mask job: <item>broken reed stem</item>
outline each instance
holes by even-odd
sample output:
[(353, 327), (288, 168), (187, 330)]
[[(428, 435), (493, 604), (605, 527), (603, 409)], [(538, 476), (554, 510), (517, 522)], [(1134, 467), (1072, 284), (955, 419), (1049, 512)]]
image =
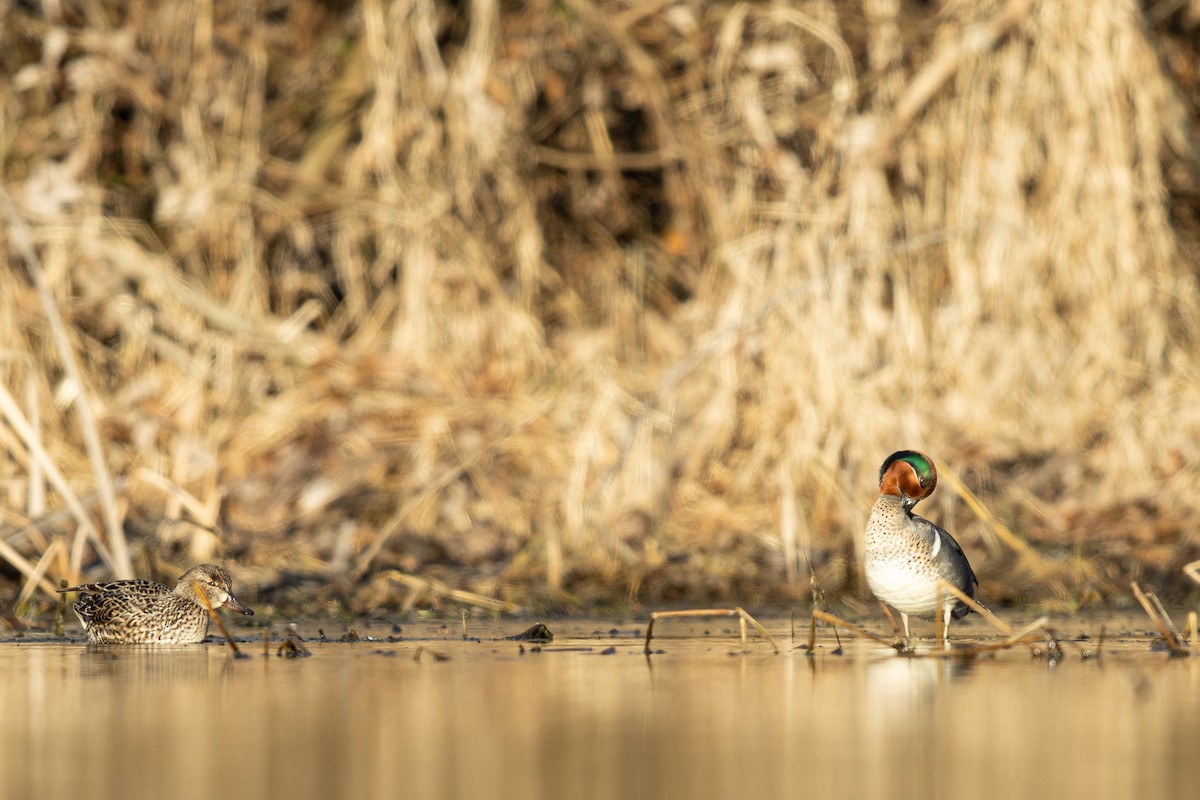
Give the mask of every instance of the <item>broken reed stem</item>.
[(1004, 642), (999, 643), (1000, 648), (1014, 645), (1020, 643), (1033, 633), (1045, 627), (1048, 623), (1048, 617), (1042, 616), (1033, 622), (1027, 625), (1019, 631), (1010, 634)]
[(810, 645), (809, 652), (811, 653), (815, 644), (815, 620), (819, 619), (837, 627), (842, 627), (855, 634), (872, 640), (891, 648), (897, 648), (895, 643), (887, 640), (862, 627), (824, 611), (814, 610), (812, 614), (813, 622), (810, 628)]
[(648, 656), (652, 654), (650, 647), (655, 622), (660, 619), (726, 616), (738, 616), (740, 620), (740, 635), (743, 653), (748, 652), (746, 623), (752, 625), (772, 647), (776, 655), (780, 652), (778, 647), (769, 633), (753, 616), (739, 606), (732, 609), (691, 609), (685, 610), (652, 612), (649, 619), (644, 644), (644, 655)]
[(204, 605), (213, 621), (216, 623), (229, 646), (236, 657), (241, 657), (241, 652), (226, 628), (221, 619), (216, 613), (201, 588), (198, 582), (192, 581), (193, 589), (199, 597)]
[(16, 607), (21, 610), (39, 588), (52, 587), (44, 576), (51, 563), (56, 557), (65, 560), (65, 546), (62, 539), (55, 537), (46, 548), (32, 570), (28, 575), (16, 602)]
[(399, 583), (409, 588), (409, 593), (402, 607), (402, 611), (408, 611), (422, 596), (427, 597), (435, 607), (439, 606), (443, 597), (461, 603), (500, 612), (514, 612), (520, 608), (513, 603), (484, 596), (464, 590), (454, 588), (433, 578), (425, 578), (402, 573), (397, 570), (390, 570), (375, 579)]
[[(4, 540), (0, 538), (0, 558), (2, 558), (30, 580), (37, 570), (36, 566), (32, 564)], [(57, 593), (54, 586), (42, 575), (35, 584), (53, 598), (57, 598)]]
[(1130, 584), (1134, 595), (1156, 627), (1170, 650), (1177, 655), (1188, 651), (1186, 646), (1172, 631), (1173, 625), (1169, 625), (1156, 609), (1136, 581)]
[(1037, 561), (1041, 560), (1037, 553), (1032, 547), (996, 518), (987, 507), (963, 482), (954, 471), (947, 467), (941, 467), (938, 474), (961, 498), (981, 522), (1008, 548), (1022, 557), (1030, 558)]
[[(904, 650), (898, 645), (883, 638), (860, 626), (823, 611), (814, 610), (811, 617), (808, 652), (812, 655), (815, 645), (816, 620), (820, 619), (836, 627), (842, 627), (855, 634), (867, 638), (913, 657), (959, 658), (968, 657), (987, 652), (1006, 649), (1023, 642), (1033, 633), (1045, 627), (1048, 623), (1048, 618), (1043, 616), (1016, 632), (988, 612), (995, 620), (995, 624), (1005, 632), (1007, 637), (1004, 641), (973, 646), (959, 650), (941, 649), (925, 653)], [(953, 594), (962, 597), (961, 593), (949, 586)], [(979, 604), (971, 603), (974, 607)]]
[(901, 636), (901, 627), (891, 610), (886, 604), (879, 600), (879, 605), (883, 610), (892, 626), (893, 636), (898, 640)]
[(1189, 641), (1190, 646), (1194, 651), (1200, 644), (1200, 638), (1198, 638), (1198, 631), (1197, 614), (1194, 610), (1188, 613)]
[(1183, 572), (1196, 582), (1200, 584), (1200, 559), (1189, 563), (1183, 567)]
[(1164, 621), (1175, 637), (1180, 643), (1184, 643), (1184, 638), (1182, 634), (1174, 624), (1161, 602), (1156, 593), (1146, 595), (1154, 604), (1161, 617)]
[(1011, 636), (1013, 632), (1012, 628), (1000, 619), (988, 609), (955, 587), (940, 579), (938, 580), (939, 590), (943, 587), (958, 599), (986, 620), (1002, 633)]

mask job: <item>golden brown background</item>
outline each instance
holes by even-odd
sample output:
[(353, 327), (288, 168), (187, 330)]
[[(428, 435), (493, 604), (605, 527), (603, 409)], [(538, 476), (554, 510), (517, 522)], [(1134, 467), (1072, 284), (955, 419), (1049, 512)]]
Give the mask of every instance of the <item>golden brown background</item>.
[(806, 603), (814, 589), (852, 600), (861, 593), (856, 553), (882, 459), (900, 447), (925, 450), (940, 466), (939, 492), (918, 510), (953, 531), (973, 560), (985, 599), (1067, 608), (1129, 600), (1130, 579), (1186, 600), (1182, 564), (1200, 557), (1200, 364), (1198, 358), (1200, 7), (1195, 1), (799, 2), (795, 3), (206, 0), (164, 2), (8, 3), (0, 30), (0, 206), (0, 444), (0, 588), (45, 610), (57, 581), (134, 574), (170, 579), (200, 559), (227, 563), (248, 603), (340, 613), (470, 605), (588, 612), (680, 602)]

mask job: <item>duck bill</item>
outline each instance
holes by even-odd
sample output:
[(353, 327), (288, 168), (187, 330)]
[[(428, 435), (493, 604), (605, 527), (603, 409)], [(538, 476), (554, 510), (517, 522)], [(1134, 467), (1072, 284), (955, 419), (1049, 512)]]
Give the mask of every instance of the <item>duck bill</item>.
[(224, 604), (224, 606), (245, 615), (253, 615), (254, 611), (237, 600), (234, 596), (230, 595)]

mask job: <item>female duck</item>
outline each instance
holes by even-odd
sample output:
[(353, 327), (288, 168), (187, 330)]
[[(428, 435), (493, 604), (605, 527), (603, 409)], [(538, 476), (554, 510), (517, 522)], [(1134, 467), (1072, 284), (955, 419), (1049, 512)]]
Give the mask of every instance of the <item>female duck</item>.
[(101, 644), (148, 643), (161, 644), (183, 644), (201, 642), (207, 635), (210, 615), (204, 599), (213, 610), (223, 605), (248, 616), (254, 613), (233, 596), (231, 578), (224, 568), (210, 564), (201, 564), (191, 568), (181, 577), (174, 588), (148, 580), (124, 580), (83, 585), (57, 590), (62, 593), (77, 592), (81, 595), (73, 607), (88, 636), (89, 642)]

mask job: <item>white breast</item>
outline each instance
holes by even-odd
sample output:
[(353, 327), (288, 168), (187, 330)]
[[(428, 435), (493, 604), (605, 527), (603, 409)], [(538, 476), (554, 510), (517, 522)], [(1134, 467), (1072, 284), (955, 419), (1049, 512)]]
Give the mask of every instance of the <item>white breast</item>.
[[(888, 559), (867, 560), (865, 572), (869, 588), (880, 600), (904, 613), (916, 616), (932, 616), (937, 608), (937, 582), (936, 575), (914, 569), (907, 561)], [(943, 602), (954, 600), (948, 593), (944, 593)]]

